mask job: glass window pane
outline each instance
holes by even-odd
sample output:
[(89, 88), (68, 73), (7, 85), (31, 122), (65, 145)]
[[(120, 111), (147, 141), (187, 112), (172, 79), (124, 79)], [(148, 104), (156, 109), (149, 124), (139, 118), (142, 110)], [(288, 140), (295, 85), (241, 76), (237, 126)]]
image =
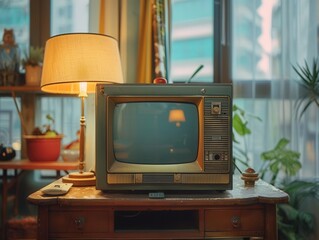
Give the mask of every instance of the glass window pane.
[(274, 64), (275, 59), (273, 58), (279, 50), (280, 32), (281, 20), (280, 11), (278, 11), (278, 0), (257, 1), (237, 0), (232, 2), (232, 45), (232, 78), (238, 80), (249, 80), (254, 79), (258, 80), (273, 79), (278, 77), (278, 72), (280, 72), (280, 62)]
[(30, 36), (29, 35), (30, 13), (29, 0), (13, 0), (9, 1), (0, 1), (0, 27), (1, 43), (2, 41), (2, 36), (5, 29), (13, 29), (15, 36), (15, 41), (18, 45), (20, 49), (20, 52), (27, 48), (29, 45), (29, 40)]
[(65, 145), (77, 139), (77, 132), (80, 127), (80, 104), (81, 102), (79, 98), (75, 97), (41, 97), (37, 103), (37, 107), (36, 126), (42, 126), (50, 123), (46, 116), (49, 114), (54, 119), (54, 123), (51, 127), (59, 133), (64, 135), (62, 142), (64, 146)]
[(172, 0), (172, 14), (171, 24), (172, 28), (171, 35), (171, 59), (170, 80), (174, 82), (186, 82), (200, 65), (204, 65), (204, 68), (193, 78), (192, 82), (212, 82), (213, 76), (213, 57), (214, 53), (213, 48), (213, 23), (214, 1), (208, 0)]
[[(21, 151), (21, 129), (20, 120), (12, 98), (10, 97), (5, 97), (1, 96), (0, 99), (0, 144), (2, 144), (5, 146), (9, 146), (13, 147), (16, 151), (16, 158), (20, 158), (21, 154), (20, 149)], [(21, 99), (17, 98), (17, 104), (20, 105), (20, 100)]]
[(51, 35), (53, 36), (59, 34), (77, 32), (88, 32), (89, 24), (89, 0), (55, 0), (51, 2)]
[[(29, 44), (29, 27), (30, 21), (29, 12), (30, 14), (29, 0), (13, 0), (9, 1), (0, 1), (0, 40), (2, 45), (2, 37), (5, 29), (13, 29), (15, 37), (15, 43), (18, 45), (20, 54), (26, 49)], [(19, 117), (12, 98), (8, 97), (0, 96), (0, 144), (13, 147), (16, 151), (16, 158), (20, 158), (21, 154), (21, 126)], [(20, 98), (17, 98), (18, 105), (20, 105)], [(0, 83), (1, 86), (1, 80)]]

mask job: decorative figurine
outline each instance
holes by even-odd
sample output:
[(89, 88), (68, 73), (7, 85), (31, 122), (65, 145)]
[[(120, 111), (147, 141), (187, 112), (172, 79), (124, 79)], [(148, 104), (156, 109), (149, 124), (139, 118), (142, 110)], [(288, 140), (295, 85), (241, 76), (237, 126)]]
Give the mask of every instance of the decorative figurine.
[(8, 161), (13, 159), (16, 155), (16, 154), (15, 150), (11, 147), (6, 147), (2, 145), (4, 144), (0, 144), (0, 161)]
[(15, 38), (13, 29), (4, 29), (3, 37), (2, 39), (3, 43), (0, 46), (0, 85), (14, 85), (18, 81), (19, 75), (20, 57), (18, 45), (15, 42)]
[(250, 168), (249, 168), (247, 169), (246, 169), (244, 173), (242, 173), (241, 179), (244, 180), (245, 186), (246, 187), (254, 187), (255, 183), (259, 178), (258, 173), (256, 173), (254, 169)]

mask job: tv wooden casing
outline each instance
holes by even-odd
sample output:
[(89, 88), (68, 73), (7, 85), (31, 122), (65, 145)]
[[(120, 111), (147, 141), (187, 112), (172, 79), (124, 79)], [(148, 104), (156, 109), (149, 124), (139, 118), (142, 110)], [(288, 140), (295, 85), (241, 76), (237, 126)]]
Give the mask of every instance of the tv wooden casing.
[[(232, 175), (233, 171), (232, 156), (232, 84), (226, 84), (123, 84), (119, 85), (111, 84), (97, 84), (96, 93), (96, 188), (102, 190), (139, 190), (154, 191), (177, 190), (225, 190), (232, 189)], [(145, 101), (193, 103), (197, 106), (199, 127), (198, 152), (197, 157), (194, 162), (182, 164), (159, 164), (155, 165), (145, 164), (132, 164), (120, 162), (116, 160), (113, 150), (113, 138), (112, 131), (113, 111), (117, 103), (143, 102)]]

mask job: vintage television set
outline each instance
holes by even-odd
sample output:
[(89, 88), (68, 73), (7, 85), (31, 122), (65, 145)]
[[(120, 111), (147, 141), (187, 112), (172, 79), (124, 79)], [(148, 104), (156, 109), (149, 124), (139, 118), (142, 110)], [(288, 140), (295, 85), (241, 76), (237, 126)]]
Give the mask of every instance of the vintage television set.
[(232, 189), (232, 84), (123, 84), (119, 85), (111, 84), (98, 84), (96, 91), (96, 188), (102, 190), (141, 190), (154, 191), (177, 190), (223, 190)]

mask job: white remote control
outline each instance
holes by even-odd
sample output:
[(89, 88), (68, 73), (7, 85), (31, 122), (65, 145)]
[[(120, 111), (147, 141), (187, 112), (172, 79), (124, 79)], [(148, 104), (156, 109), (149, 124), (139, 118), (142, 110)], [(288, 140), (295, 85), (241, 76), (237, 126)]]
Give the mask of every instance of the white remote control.
[(67, 193), (72, 186), (74, 184), (70, 183), (53, 183), (47, 186), (42, 189), (42, 192), (47, 195), (62, 195)]

